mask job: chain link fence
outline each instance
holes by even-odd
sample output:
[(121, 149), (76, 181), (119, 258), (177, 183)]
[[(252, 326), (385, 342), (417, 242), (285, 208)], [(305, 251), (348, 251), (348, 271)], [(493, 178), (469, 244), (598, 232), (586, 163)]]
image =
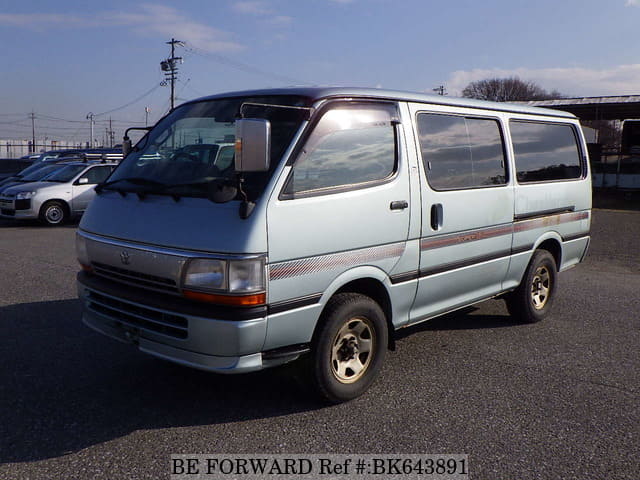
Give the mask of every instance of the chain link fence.
[[(92, 148), (88, 144), (88, 142), (68, 141), (54, 141), (32, 144), (32, 142), (27, 140), (22, 141), (10, 140), (0, 140), (0, 159), (16, 159), (27, 155), (40, 153), (45, 151), (78, 148)], [(97, 145), (93, 148), (99, 148)]]

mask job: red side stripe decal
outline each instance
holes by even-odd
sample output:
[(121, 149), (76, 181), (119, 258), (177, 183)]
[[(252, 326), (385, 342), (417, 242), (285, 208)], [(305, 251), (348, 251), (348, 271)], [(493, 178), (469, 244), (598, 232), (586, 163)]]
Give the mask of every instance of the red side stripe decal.
[(442, 236), (435, 238), (422, 238), (420, 244), (421, 250), (426, 250), (439, 248), (476, 241), (519, 232), (566, 223), (577, 221), (589, 218), (589, 212), (573, 212), (546, 216), (532, 219), (517, 221), (512, 224), (467, 231), (462, 233), (456, 233)]

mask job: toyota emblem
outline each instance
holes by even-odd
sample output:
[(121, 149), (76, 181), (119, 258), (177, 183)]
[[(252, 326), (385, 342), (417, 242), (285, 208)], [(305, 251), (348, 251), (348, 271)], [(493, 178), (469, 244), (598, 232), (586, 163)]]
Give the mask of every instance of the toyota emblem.
[(123, 265), (129, 265), (130, 263), (130, 257), (129, 253), (125, 250), (120, 253), (120, 259)]

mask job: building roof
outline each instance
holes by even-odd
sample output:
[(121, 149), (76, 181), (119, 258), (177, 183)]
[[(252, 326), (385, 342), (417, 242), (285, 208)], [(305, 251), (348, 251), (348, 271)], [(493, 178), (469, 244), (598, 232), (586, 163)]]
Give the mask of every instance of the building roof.
[(628, 95), (624, 96), (611, 96), (570, 98), (536, 101), (520, 102), (523, 105), (556, 109), (570, 112), (584, 120), (621, 120), (633, 118), (640, 118), (640, 95)]

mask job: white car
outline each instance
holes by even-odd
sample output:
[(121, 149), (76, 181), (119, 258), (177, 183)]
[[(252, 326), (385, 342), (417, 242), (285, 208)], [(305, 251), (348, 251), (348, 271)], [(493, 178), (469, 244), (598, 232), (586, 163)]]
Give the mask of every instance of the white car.
[(60, 225), (73, 216), (81, 215), (95, 195), (94, 189), (97, 184), (103, 182), (111, 173), (118, 163), (73, 162), (55, 171), (50, 175), (38, 182), (22, 184), (7, 188), (0, 193), (0, 217), (19, 219), (37, 219), (48, 225)]

